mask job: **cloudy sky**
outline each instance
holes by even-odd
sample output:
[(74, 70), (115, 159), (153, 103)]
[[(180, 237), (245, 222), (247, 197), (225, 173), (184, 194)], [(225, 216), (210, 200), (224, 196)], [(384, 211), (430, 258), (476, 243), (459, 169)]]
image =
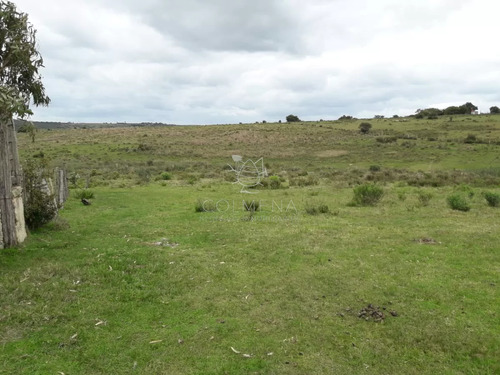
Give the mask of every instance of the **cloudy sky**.
[(101, 122), (160, 122), (182, 124), (207, 124), (282, 120), (291, 113), (305, 120), (335, 119), (344, 114), (360, 117), (403, 115), (413, 114), (417, 108), (456, 106), (471, 100), (483, 112), (488, 112), (490, 106), (500, 105), (500, 51), (498, 47), (500, 35), (500, 2), (496, 0), (181, 0), (14, 0), (19, 10), (25, 12), (36, 29), (39, 47), (45, 62), (42, 73), (47, 92), (53, 101), (49, 108), (36, 108), (32, 120), (47, 121)]

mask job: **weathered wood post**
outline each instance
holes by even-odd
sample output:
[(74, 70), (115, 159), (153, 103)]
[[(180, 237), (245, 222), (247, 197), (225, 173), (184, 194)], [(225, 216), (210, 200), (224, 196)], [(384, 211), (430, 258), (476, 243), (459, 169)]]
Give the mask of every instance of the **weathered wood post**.
[(16, 135), (12, 118), (0, 118), (0, 217), (1, 225), (0, 248), (14, 246), (24, 241), (27, 235), (25, 227), (23, 199), (22, 192), (22, 174), (18, 156)]
[(69, 190), (67, 180), (66, 169), (55, 168), (55, 181), (56, 191), (55, 193), (58, 207), (63, 208), (64, 203), (67, 199), (69, 195)]

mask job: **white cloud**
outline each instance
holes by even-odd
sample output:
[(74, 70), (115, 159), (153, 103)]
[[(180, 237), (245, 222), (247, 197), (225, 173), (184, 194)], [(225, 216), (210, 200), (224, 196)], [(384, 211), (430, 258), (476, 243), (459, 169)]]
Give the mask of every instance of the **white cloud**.
[(27, 13), (38, 32), (37, 36), (46, 67), (42, 72), (47, 91), (52, 99), (50, 108), (36, 108), (34, 120), (85, 121), (160, 121), (179, 124), (243, 122), (284, 119), (287, 114), (294, 113), (305, 119), (336, 118), (343, 114), (361, 116), (408, 114), (419, 108), (445, 103), (460, 104), (470, 100), (484, 110), (500, 103), (500, 94), (494, 85), (499, 79), (500, 50), (495, 48), (500, 29), (495, 17), (500, 11), (500, 3), (487, 0), (381, 0), (376, 2), (365, 0), (255, 1), (147, 0), (126, 0), (119, 2), (96, 0), (42, 1), (20, 0), (15, 3)]

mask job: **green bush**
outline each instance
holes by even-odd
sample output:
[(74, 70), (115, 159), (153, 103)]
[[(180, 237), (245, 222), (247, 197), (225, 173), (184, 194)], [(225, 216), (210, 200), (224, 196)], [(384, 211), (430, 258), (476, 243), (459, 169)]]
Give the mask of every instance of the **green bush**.
[(460, 194), (455, 194), (448, 196), (447, 200), (448, 204), (451, 209), (465, 212), (469, 211), (471, 207), (470, 206), (468, 201), (464, 195)]
[(323, 203), (318, 203), (306, 202), (305, 208), (305, 212), (310, 215), (327, 214), (330, 212), (328, 205), (327, 205)]
[(83, 199), (90, 199), (94, 198), (94, 192), (91, 190), (87, 189), (83, 189), (81, 190), (76, 190), (74, 194), (75, 198), (80, 200)]
[(168, 172), (162, 172), (160, 176), (162, 180), (171, 180), (172, 178), (171, 174)]
[(23, 166), (24, 188), (24, 209), (25, 223), (29, 229), (36, 229), (51, 221), (57, 214), (58, 208), (53, 194), (49, 194), (46, 189), (48, 179), (51, 177), (47, 167), (47, 162), (43, 159), (31, 159), (26, 161)]
[(370, 171), (373, 172), (377, 172), (381, 170), (381, 167), (378, 165), (371, 165), (369, 168)]
[(354, 196), (351, 204), (355, 206), (372, 206), (378, 203), (383, 196), (384, 195), (384, 191), (382, 187), (372, 184), (364, 184), (358, 186), (354, 188)]
[(260, 202), (258, 201), (253, 200), (251, 201), (244, 200), (243, 202), (243, 206), (245, 210), (250, 212), (254, 212), (258, 211), (260, 206)]
[(370, 123), (366, 122), (362, 122), (359, 126), (360, 132), (363, 134), (367, 134), (371, 130), (372, 126)]
[(500, 205), (500, 195), (496, 193), (490, 192), (486, 192), (485, 191), (484, 196), (487, 202), (490, 207), (499, 207)]
[(282, 187), (282, 183), (279, 176), (270, 176), (269, 179), (269, 188), (274, 189), (279, 189)]
[(198, 199), (196, 203), (195, 204), (195, 212), (212, 212), (216, 211), (216, 207), (213, 201), (205, 200)]
[(462, 183), (455, 188), (456, 191), (462, 192), (468, 195), (469, 198), (473, 198), (475, 194), (474, 189), (470, 186), (466, 184)]

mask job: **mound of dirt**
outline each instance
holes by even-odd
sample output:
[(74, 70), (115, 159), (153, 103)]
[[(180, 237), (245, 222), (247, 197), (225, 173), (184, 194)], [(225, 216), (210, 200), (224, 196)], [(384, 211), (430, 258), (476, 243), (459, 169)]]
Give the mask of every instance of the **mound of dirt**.
[[(366, 320), (366, 321), (383, 322), (387, 316), (385, 312), (387, 307), (381, 307), (375, 306), (369, 303), (366, 307), (362, 308), (358, 314), (358, 317)], [(392, 316), (397, 317), (399, 313), (393, 310), (388, 313)]]

